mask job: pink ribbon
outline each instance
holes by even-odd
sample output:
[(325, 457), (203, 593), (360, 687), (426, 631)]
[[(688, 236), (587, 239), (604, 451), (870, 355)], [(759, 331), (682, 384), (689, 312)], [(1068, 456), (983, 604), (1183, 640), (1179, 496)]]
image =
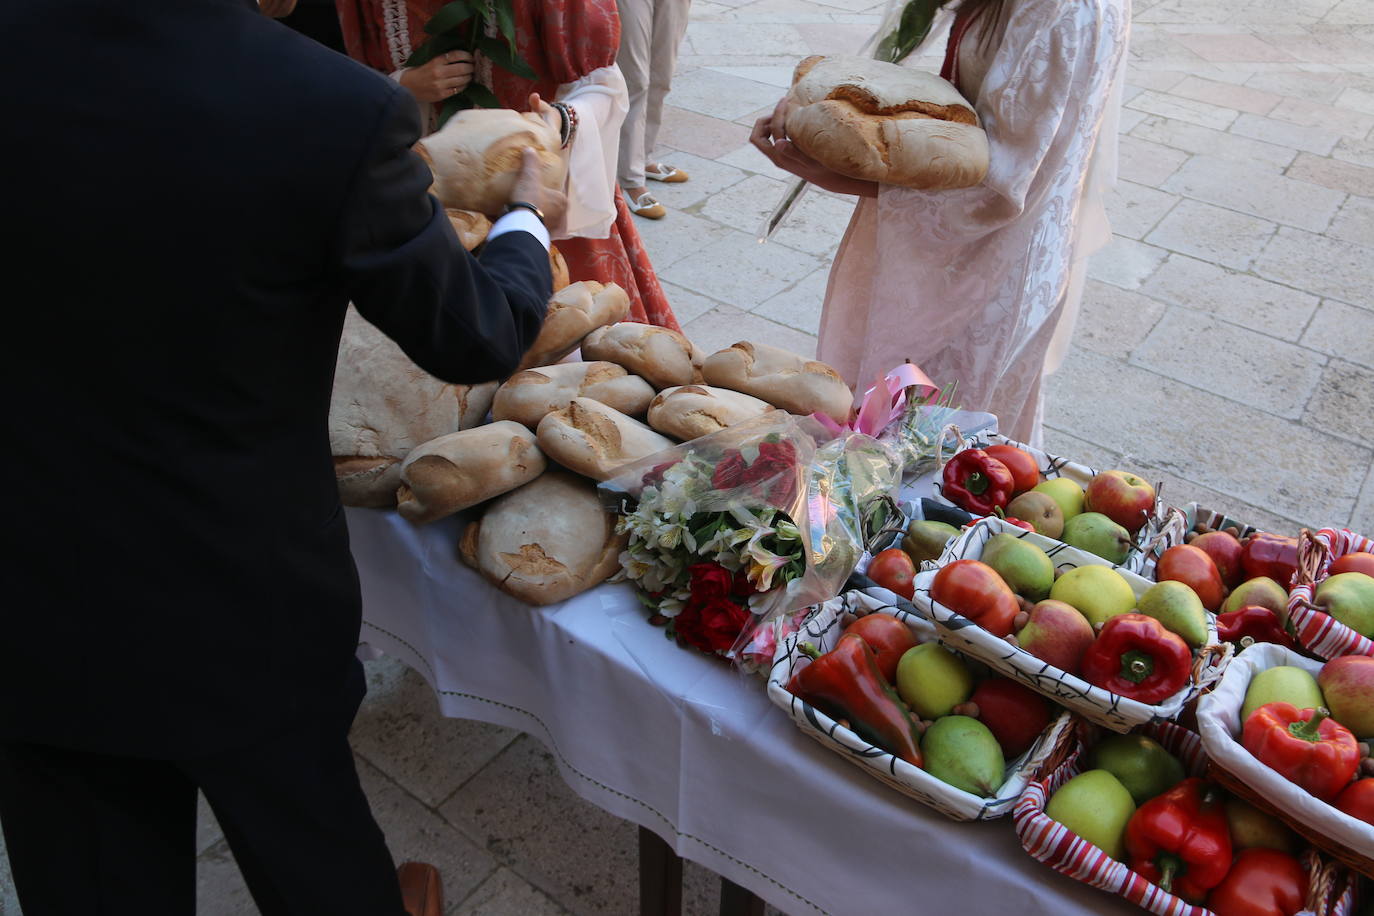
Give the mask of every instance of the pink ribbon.
[(907, 390), (915, 388), (919, 397), (936, 395), (939, 389), (917, 365), (907, 362), (900, 365), (877, 379), (876, 384), (865, 392), (855, 420), (851, 423), (840, 424), (822, 412), (811, 415), (835, 436), (850, 430), (875, 437), (890, 424), (904, 415), (907, 405)]

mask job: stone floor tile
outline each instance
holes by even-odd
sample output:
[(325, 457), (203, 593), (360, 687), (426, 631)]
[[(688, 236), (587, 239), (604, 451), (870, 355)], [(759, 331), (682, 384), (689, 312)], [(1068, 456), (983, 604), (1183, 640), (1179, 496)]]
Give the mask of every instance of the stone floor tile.
[(721, 303), (691, 291), (676, 286), (665, 281), (659, 281), (680, 325), (684, 325), (693, 320), (720, 306)]
[(3, 835), (0, 831), (0, 916), (20, 916), (20, 911), (17, 894), (11, 872), (10, 865), (6, 851)]
[(1374, 311), (1327, 300), (1321, 304), (1301, 339), (1302, 346), (1374, 369)]
[(723, 193), (711, 197), (697, 210), (701, 216), (755, 237), (763, 220), (774, 209), (788, 187), (784, 182), (759, 175), (753, 175), (744, 179)]
[(1319, 387), (1311, 399), (1303, 418), (1304, 425), (1322, 430), (1347, 439), (1367, 449), (1374, 444), (1374, 413), (1368, 409), (1370, 392), (1374, 390), (1374, 369), (1359, 366), (1339, 360), (1333, 360), (1323, 373)]
[(552, 755), (535, 739), (523, 735), (494, 766), (488, 767), (440, 809), (444, 818), (468, 834), (485, 838), (487, 849), (503, 864), (576, 914), (635, 914), (638, 909), (637, 862), (638, 828), (577, 797), (562, 781)]
[[(746, 173), (739, 169), (711, 158), (704, 158), (694, 154), (661, 146), (650, 154), (649, 161), (665, 162), (681, 169), (689, 175), (689, 180), (685, 182), (671, 183), (648, 181), (647, 186), (653, 196), (667, 207), (674, 210), (688, 209), (712, 195), (733, 185), (747, 177)], [(638, 224), (643, 225), (646, 220), (640, 220)]]
[(811, 53), (809, 46), (796, 27), (782, 24), (714, 23), (691, 22), (688, 27), (687, 34), (696, 52), (719, 55), (784, 56), (797, 60)]
[(731, 230), (712, 221), (690, 213), (671, 209), (666, 216), (659, 220), (636, 219), (636, 226), (650, 254), (650, 259), (654, 267), (660, 274), (677, 262), (708, 247), (713, 243), (730, 235)]
[(1204, 34), (1178, 34), (1172, 37), (1176, 41), (1210, 62), (1286, 62), (1295, 60), (1294, 56), (1252, 35), (1240, 34)]
[(1168, 93), (1176, 86), (1190, 78), (1185, 71), (1173, 70), (1143, 70), (1133, 69), (1128, 72), (1127, 79), (1128, 88), (1133, 86), (1141, 90), (1152, 90), (1163, 93)]
[(1166, 250), (1142, 242), (1117, 236), (1106, 247), (1089, 257), (1087, 277), (1108, 283), (1124, 289), (1138, 289), (1158, 267), (1167, 255)]
[(1194, 72), (1206, 68), (1207, 62), (1198, 54), (1176, 41), (1173, 36), (1134, 27), (1128, 48), (1128, 64), (1135, 69), (1151, 69)]
[(1288, 72), (1260, 72), (1249, 78), (1245, 84), (1250, 87), (1295, 99), (1322, 104), (1332, 104), (1344, 89), (1324, 78), (1318, 78), (1313, 74), (1290, 71)]
[(1268, 92), (1226, 82), (1219, 82), (1194, 76), (1189, 76), (1167, 90), (1169, 94), (1226, 108), (1266, 116), (1283, 101), (1282, 97)]
[(1335, 102), (1336, 107), (1369, 114), (1374, 114), (1374, 91), (1361, 88), (1349, 88), (1344, 90)]
[(1169, 178), (1188, 158), (1188, 153), (1151, 141), (1124, 134), (1119, 138), (1118, 159), (1118, 174), (1121, 179), (1136, 182), (1149, 187), (1157, 187)]
[(453, 916), (561, 916), (568, 913), (566, 909), (543, 892), (527, 882), (510, 869), (501, 867), (461, 902), (450, 902), (445, 910)]
[(1260, 331), (1270, 336), (1294, 342), (1298, 341), (1318, 307), (1319, 299), (1309, 294), (1246, 274), (1235, 272), (1211, 263), (1173, 253), (1143, 287), (1143, 292), (1153, 297), (1210, 314), (1229, 322)]
[(1127, 180), (1121, 180), (1107, 196), (1106, 207), (1112, 229), (1116, 234), (1137, 240), (1143, 238), (1169, 211), (1179, 200), (1178, 196)]
[(437, 714), (437, 705), (432, 688), (422, 677), (395, 658), (386, 657), (366, 663), (370, 701), (359, 710), (349, 737), (355, 752), (387, 774), (394, 781), (426, 805), (436, 807), (505, 748), (519, 734), (508, 729), (472, 720), (446, 718)]
[(796, 26), (797, 30), (807, 42), (811, 53), (831, 55), (838, 54), (857, 54), (873, 35), (874, 30), (872, 26), (861, 24), (842, 24), (833, 22), (828, 24), (816, 23), (809, 23)]
[(1138, 292), (1128, 291), (1104, 282), (1089, 279), (1086, 283), (1080, 313), (1075, 324), (1073, 343), (1088, 350), (1125, 360), (1151, 331), (1166, 309), (1164, 304)]
[(1122, 108), (1119, 115), (1119, 131), (1124, 134), (1132, 130), (1143, 121), (1150, 117), (1147, 113), (1128, 108)]
[(1285, 167), (1297, 156), (1297, 149), (1207, 128), (1170, 118), (1148, 117), (1130, 131), (1132, 136), (1191, 153), (1210, 155), (1241, 163), (1254, 165), (1263, 164), (1274, 166), (1276, 171)]
[(776, 87), (735, 76), (725, 74), (709, 68), (700, 68), (686, 75), (674, 77), (668, 101), (674, 107), (725, 120), (731, 120), (764, 106), (775, 104), (779, 96)]
[(1327, 235), (1368, 246), (1374, 248), (1374, 199), (1352, 195), (1347, 198), (1341, 210), (1336, 215), (1327, 231)]
[(1342, 0), (1325, 15), (1324, 22), (1332, 24), (1349, 25), (1367, 25), (1374, 24), (1374, 10), (1366, 0)]
[(1204, 155), (1193, 157), (1162, 185), (1163, 190), (1276, 222), (1318, 232), (1324, 231), (1344, 200), (1344, 193), (1274, 174), (1264, 167), (1254, 167)]
[(1369, 532), (1374, 532), (1374, 468), (1371, 468), (1362, 490), (1361, 496), (1357, 503), (1347, 527), (1366, 536), (1371, 536)]
[(1236, 120), (1238, 114), (1235, 110), (1154, 91), (1147, 90), (1134, 97), (1126, 107), (1158, 116), (1171, 118), (1217, 130), (1224, 130)]
[(1303, 61), (1334, 66), (1368, 66), (1369, 61), (1374, 58), (1374, 46), (1353, 35), (1320, 34), (1273, 36), (1272, 40), (1282, 45), (1283, 51)]
[(683, 332), (707, 354), (727, 348), (742, 340), (765, 342), (813, 359), (816, 352), (816, 337), (756, 314), (745, 312), (731, 305), (723, 305), (685, 325)]
[(1171, 307), (1129, 359), (1131, 364), (1172, 379), (1291, 420), (1301, 419), (1304, 409), (1322, 374), (1327, 359), (1306, 349), (1190, 309)]
[[(197, 827), (196, 848), (197, 855), (203, 853), (223, 839), (223, 835), (213, 812), (203, 794), (198, 793)], [(0, 907), (0, 916), (3, 916), (4, 910)]]
[(1349, 442), (1312, 429), (1302, 432), (1302, 449), (1294, 447), (1295, 433), (1292, 423), (1270, 414), (1080, 348), (1073, 348), (1063, 368), (1048, 379), (1046, 423), (1092, 442), (1107, 443), (1123, 452), (1135, 466), (1153, 468), (1197, 482), (1251, 504), (1266, 506), (1275, 514), (1309, 523), (1317, 518), (1348, 518), (1372, 455), (1368, 449), (1352, 448)]
[[(828, 259), (832, 258), (845, 233), (855, 209), (856, 198), (847, 196), (833, 196), (810, 187), (804, 196), (773, 235), (770, 244), (775, 243)], [(765, 212), (772, 212), (784, 192), (779, 192)], [(763, 217), (753, 228), (756, 236)]]
[(793, 175), (775, 166), (757, 149), (750, 142), (745, 144), (717, 158), (717, 161), (733, 166), (747, 172), (758, 174), (781, 181), (789, 182), (795, 179)]
[(222, 839), (211, 847), (200, 854), (197, 860), (196, 887), (197, 901), (196, 910), (197, 916), (246, 916), (259, 913), (227, 842)]
[(791, 285), (797, 277), (804, 276), (821, 266), (822, 262), (811, 256), (774, 243), (760, 245), (754, 235), (733, 231), (726, 236), (660, 271), (661, 277), (677, 285), (746, 310), (751, 309)]
[(818, 334), (824, 298), (830, 271), (829, 266), (821, 268), (797, 282), (794, 286), (774, 296), (751, 311), (752, 313), (811, 335)]
[(1230, 130), (1235, 134), (1324, 156), (1329, 154), (1341, 137), (1338, 132), (1316, 127), (1305, 127), (1278, 119), (1242, 113), (1231, 126)]
[(1358, 140), (1353, 140), (1349, 138), (1342, 138), (1331, 153), (1332, 158), (1374, 169), (1374, 139)]
[(764, 84), (773, 87), (775, 100), (792, 85), (793, 66), (755, 66), (741, 67), (721, 66), (708, 68), (717, 72)]
[(1163, 504), (1186, 510), (1194, 503), (1203, 508), (1221, 512), (1242, 523), (1267, 531), (1294, 536), (1304, 527), (1320, 526), (1316, 520), (1290, 517), (1272, 511), (1267, 502), (1261, 501), (1257, 504), (1228, 493), (1223, 493), (1207, 483), (1181, 477), (1175, 472), (1128, 455), (1123, 457), (1124, 469), (1131, 470), (1151, 482)]
[[(1356, 112), (1330, 105), (1325, 105), (1306, 100), (1288, 98), (1283, 100), (1269, 113), (1269, 117), (1308, 127), (1318, 128), (1351, 138), (1363, 138), (1374, 126), (1374, 115)], [(1374, 56), (1374, 46), (1370, 46), (1370, 53)]]
[(1276, 227), (1274, 223), (1197, 201), (1185, 200), (1177, 205), (1144, 240), (1150, 244), (1240, 270), (1248, 269), (1253, 260), (1273, 236)]
[(1061, 429), (1053, 428), (1047, 424), (1044, 430), (1044, 441), (1043, 448), (1048, 454), (1099, 470), (1116, 469), (1124, 469), (1121, 462), (1122, 456), (1120, 452), (1114, 449), (1089, 442)]
[(748, 129), (731, 121), (710, 117), (668, 105), (664, 108), (663, 123), (658, 140), (661, 145), (688, 152), (707, 158), (714, 158), (721, 149), (732, 149), (746, 142), (749, 136)]
[(1367, 308), (1374, 308), (1374, 248), (1283, 227), (1255, 261), (1255, 272), (1261, 276)]
[(1285, 173), (1290, 177), (1337, 190), (1367, 197), (1374, 197), (1374, 168), (1343, 161), (1301, 153)]

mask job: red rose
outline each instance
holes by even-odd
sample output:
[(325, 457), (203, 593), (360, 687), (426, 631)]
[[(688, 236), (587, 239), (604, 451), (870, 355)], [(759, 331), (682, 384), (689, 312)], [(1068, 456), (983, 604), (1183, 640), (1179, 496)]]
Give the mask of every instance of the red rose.
[(756, 461), (748, 468), (745, 476), (745, 484), (759, 484), (757, 490), (769, 505), (784, 506), (792, 499), (796, 489), (796, 474), (797, 458), (795, 449), (790, 442), (762, 442)]
[(732, 490), (744, 485), (746, 466), (742, 455), (737, 449), (730, 449), (722, 457), (715, 467), (712, 478), (712, 487), (716, 490)]
[(731, 594), (736, 597), (748, 597), (756, 592), (754, 586), (748, 579), (746, 568), (742, 568), (734, 574), (733, 585)]
[(662, 483), (667, 470), (679, 463), (675, 460), (671, 460), (657, 465), (644, 474), (642, 478), (642, 486), (646, 487), (653, 486), (658, 486)]
[(715, 563), (703, 562), (690, 565), (688, 569), (691, 577), (690, 593), (693, 602), (726, 597), (731, 593), (734, 583), (732, 574), (723, 567)]
[(679, 640), (708, 653), (723, 653), (731, 648), (752, 616), (748, 610), (726, 598), (714, 598), (703, 602), (691, 601), (674, 620), (674, 630)]

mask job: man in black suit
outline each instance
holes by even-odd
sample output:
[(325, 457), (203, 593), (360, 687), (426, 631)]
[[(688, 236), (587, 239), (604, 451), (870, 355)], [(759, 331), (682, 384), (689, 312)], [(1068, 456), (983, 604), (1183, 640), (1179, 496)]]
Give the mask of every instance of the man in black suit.
[(401, 914), (393, 864), (359, 787), (346, 735), (364, 688), (355, 656), (361, 601), (327, 443), (326, 416), (345, 305), (350, 300), (427, 371), (455, 383), (505, 377), (540, 330), (551, 284), (539, 184), (530, 164), (518, 190), (529, 204), (498, 221), (479, 263), (460, 248), (442, 209), (426, 192), (430, 173), (410, 148), (420, 134), (417, 107), (407, 91), (262, 15), (253, 0), (8, 0), (0, 6), (4, 132), (0, 148), (5, 314), (0, 373), (6, 393), (4, 607), (0, 611), (0, 820), (26, 915), (193, 912), (196, 788), (210, 801), (263, 914)]

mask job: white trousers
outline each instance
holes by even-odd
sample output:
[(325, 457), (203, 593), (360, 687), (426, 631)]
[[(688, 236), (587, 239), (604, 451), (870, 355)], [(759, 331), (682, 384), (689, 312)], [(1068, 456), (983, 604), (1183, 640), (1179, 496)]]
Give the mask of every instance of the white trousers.
[(617, 61), (627, 85), (629, 96), (629, 110), (621, 129), (618, 162), (618, 178), (622, 186), (628, 188), (645, 186), (645, 161), (656, 145), (664, 100), (669, 91), (680, 44), (687, 28), (690, 0), (617, 0), (621, 24), (621, 40)]

